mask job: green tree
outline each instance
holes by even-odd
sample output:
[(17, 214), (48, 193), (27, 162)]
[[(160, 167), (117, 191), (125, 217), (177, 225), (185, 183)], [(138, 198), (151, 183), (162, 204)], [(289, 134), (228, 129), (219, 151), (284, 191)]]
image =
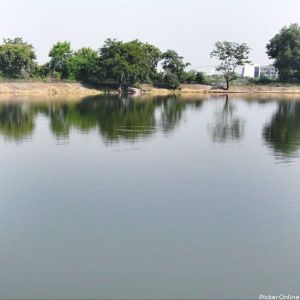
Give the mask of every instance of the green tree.
[(167, 88), (176, 89), (180, 86), (180, 81), (177, 75), (174, 73), (168, 70), (163, 75), (163, 86), (164, 84)]
[(98, 59), (99, 59), (97, 51), (93, 50), (90, 48), (81, 48), (68, 58), (67, 64), (68, 66), (68, 75), (69, 79), (87, 82), (95, 81), (95, 76), (97, 69)]
[(112, 82), (116, 82), (120, 85), (125, 81), (127, 65), (125, 58), (122, 55), (122, 42), (114, 39), (107, 39), (104, 44), (104, 46), (100, 50), (100, 72), (99, 76), (101, 81)]
[(220, 71), (223, 75), (226, 82), (226, 89), (229, 90), (230, 82), (237, 79), (236, 68), (250, 62), (248, 59), (249, 51), (250, 53), (250, 48), (245, 43), (239, 44), (234, 42), (230, 42), (226, 41), (222, 42), (219, 41), (215, 43), (215, 47), (210, 54), (211, 58), (217, 58), (220, 62), (219, 66), (216, 67), (216, 71)]
[(157, 76), (157, 67), (159, 62), (161, 58), (162, 53), (161, 52), (158, 48), (153, 45), (147, 43), (142, 45), (145, 52), (147, 60), (148, 60), (147, 65), (147, 76), (146, 81), (149, 83), (153, 83), (154, 81)]
[(63, 41), (65, 42), (58, 42), (54, 45), (53, 46), (49, 53), (50, 60), (49, 64), (50, 70), (51, 70), (53, 75), (57, 72), (59, 73), (61, 78), (64, 79), (68, 78), (69, 74), (68, 61), (72, 54), (72, 51), (71, 46), (69, 42)]
[(120, 89), (123, 84), (135, 84), (143, 82), (148, 82), (156, 75), (156, 69), (160, 55), (159, 49), (149, 44), (144, 44), (138, 40), (134, 40), (126, 43), (113, 39), (107, 39), (104, 45), (100, 50), (100, 78), (105, 81), (118, 83)]
[(278, 34), (273, 37), (267, 45), (267, 53), (270, 58), (275, 60), (274, 66), (278, 69), (279, 77), (280, 81), (285, 82), (300, 82), (300, 28), (298, 24), (292, 24), (288, 27), (283, 27)]
[(184, 80), (184, 72), (186, 67), (191, 64), (183, 62), (183, 57), (179, 55), (176, 51), (172, 50), (168, 50), (161, 55), (162, 61), (162, 67), (165, 73), (165, 82), (167, 85), (171, 83), (171, 87), (176, 88), (178, 87), (180, 83)]
[(32, 72), (34, 69), (36, 64), (35, 62), (36, 56), (32, 45), (24, 42), (22, 38), (16, 38), (14, 39), (4, 39), (3, 43), (0, 47), (0, 72), (3, 77), (12, 78), (26, 78), (30, 77)]
[(195, 83), (200, 84), (204, 84), (205, 82), (205, 77), (203, 72), (196, 72), (195, 81)]
[(202, 72), (198, 72), (194, 70), (189, 70), (191, 71), (185, 72), (184, 71), (183, 78), (184, 83), (193, 84), (203, 84), (205, 80), (204, 75)]

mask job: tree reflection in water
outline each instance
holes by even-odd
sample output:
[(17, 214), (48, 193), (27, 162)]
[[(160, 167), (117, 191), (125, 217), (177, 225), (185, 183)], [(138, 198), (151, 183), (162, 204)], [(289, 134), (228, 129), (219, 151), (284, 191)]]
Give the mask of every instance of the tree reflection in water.
[(274, 152), (277, 157), (292, 157), (298, 155), (298, 151), (300, 147), (300, 102), (286, 102), (279, 102), (278, 107), (270, 122), (264, 127), (263, 132), (263, 137), (267, 145), (272, 148)]
[[(55, 102), (33, 103), (27, 102), (5, 103), (0, 104), (0, 135), (9, 140), (20, 141), (31, 137), (35, 128), (35, 120), (38, 115), (43, 115), (49, 118), (50, 129), (55, 138), (67, 140), (72, 130), (76, 130), (82, 133), (87, 133), (91, 131), (98, 131), (106, 143), (122, 141), (134, 141), (150, 137), (158, 131), (165, 133), (172, 132), (182, 119), (184, 113), (188, 107), (200, 108), (203, 102), (202, 100), (185, 99), (184, 101), (175, 96), (159, 97), (154, 97), (150, 99), (141, 98), (135, 99), (116, 96), (85, 97), (81, 102), (65, 102), (59, 103)], [(288, 157), (297, 156), (300, 145), (300, 103), (290, 101), (278, 102), (277, 109), (271, 120), (263, 127), (263, 138), (266, 144), (273, 150), (275, 155), (279, 157)], [(227, 96), (221, 110), (216, 113), (214, 123), (208, 126), (208, 132), (214, 142), (240, 141), (244, 136), (244, 121), (237, 116), (235, 108)]]
[(0, 105), (0, 133), (6, 138), (10, 140), (14, 140), (19, 141), (29, 137), (33, 134), (34, 128), (34, 112), (29, 104), (22, 103), (24, 104), (6, 104)]
[(229, 100), (228, 94), (225, 97), (225, 102), (223, 107), (221, 111), (216, 112), (216, 119), (214, 124), (209, 126), (208, 130), (214, 142), (221, 142), (221, 143), (229, 141), (237, 141), (244, 137), (244, 122), (240, 117), (236, 116), (234, 112), (235, 108)]
[(72, 129), (76, 129), (83, 133), (86, 133), (92, 130), (98, 130), (106, 142), (115, 142), (121, 140), (134, 141), (141, 138), (149, 137), (159, 130), (166, 133), (172, 131), (180, 121), (183, 113), (187, 106), (186, 102), (179, 100), (176, 96), (162, 97), (155, 97), (150, 100), (125, 98), (117, 96), (101, 97), (87, 97), (77, 103), (63, 103), (25, 104), (21, 103), (5, 104), (0, 105), (0, 133), (14, 140), (21, 140), (32, 134), (34, 129), (34, 120), (38, 114), (42, 114), (48, 117), (50, 121), (50, 129), (57, 139), (68, 139)]

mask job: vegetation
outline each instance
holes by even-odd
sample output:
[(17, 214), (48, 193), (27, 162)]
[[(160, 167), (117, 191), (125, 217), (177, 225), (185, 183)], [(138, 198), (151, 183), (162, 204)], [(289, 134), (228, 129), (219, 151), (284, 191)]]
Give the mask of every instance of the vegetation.
[(298, 24), (292, 24), (288, 27), (283, 27), (278, 34), (273, 37), (267, 45), (267, 53), (271, 59), (275, 60), (274, 64), (277, 69), (279, 74), (279, 78), (281, 82), (293, 82), (300, 83), (300, 28)]
[(223, 75), (226, 82), (226, 89), (228, 90), (231, 81), (237, 79), (236, 69), (238, 66), (242, 66), (251, 62), (247, 59), (250, 51), (250, 48), (244, 43), (240, 44), (226, 41), (222, 42), (215, 42), (215, 47), (211, 53), (211, 57), (220, 60), (220, 64), (216, 67), (216, 71), (220, 71)]
[(278, 81), (263, 75), (258, 79), (240, 78), (237, 73), (238, 67), (250, 62), (248, 58), (250, 50), (247, 44), (226, 41), (222, 42), (218, 41), (210, 54), (211, 58), (216, 58), (221, 62), (216, 68), (217, 73), (213, 75), (208, 75), (195, 70), (187, 70), (189, 63), (185, 62), (183, 57), (173, 50), (162, 51), (153, 45), (136, 40), (125, 42), (115, 39), (107, 39), (102, 47), (97, 50), (85, 47), (77, 50), (72, 49), (70, 42), (62, 41), (55, 43), (49, 52), (49, 61), (43, 65), (37, 65), (36, 56), (33, 46), (19, 37), (12, 39), (4, 39), (0, 47), (0, 78), (11, 79), (24, 79), (37, 78), (45, 80), (70, 80), (107, 86), (121, 90), (129, 86), (138, 86), (143, 83), (168, 88), (177, 89), (181, 83), (219, 85), (225, 81), (227, 90), (231, 83), (242, 85), (284, 83), (300, 83), (300, 25), (292, 24), (288, 27), (284, 27), (267, 44), (267, 53), (274, 63), (279, 75)]
[(35, 53), (33, 49), (33, 46), (23, 41), (22, 38), (17, 38), (13, 39), (4, 39), (3, 43), (0, 47), (0, 72), (1, 76), (9, 78), (26, 78), (33, 74), (35, 70), (36, 65), (35, 61), (36, 57)]
[(83, 82), (96, 81), (97, 75), (97, 69), (94, 67), (97, 66), (98, 60), (98, 52), (90, 48), (82, 48), (72, 54), (68, 59), (67, 63), (68, 73), (68, 78), (72, 80), (81, 81)]
[(183, 83), (192, 84), (205, 84), (206, 82), (205, 76), (204, 73), (195, 71), (196, 70), (191, 70), (187, 72), (185, 71), (183, 72), (182, 79)]
[(187, 63), (184, 63), (183, 58), (182, 56), (179, 56), (177, 52), (173, 50), (167, 50), (166, 52), (162, 54), (161, 58), (163, 59), (162, 66), (163, 71), (164, 69), (164, 74), (163, 81), (167, 86), (168, 87), (173, 88), (177, 88), (184, 78), (184, 71), (187, 66), (191, 64)]
[(118, 40), (106, 39), (104, 46), (100, 49), (99, 58), (99, 77), (102, 82), (113, 82), (117, 83), (120, 89), (125, 84), (133, 85), (143, 82), (151, 83), (155, 79), (157, 66), (161, 56), (160, 50), (154, 46), (149, 44), (145, 44), (137, 40), (124, 43)]
[(62, 79), (65, 79), (69, 77), (69, 67), (68, 62), (72, 55), (72, 53), (71, 46), (69, 42), (57, 42), (52, 48), (49, 53), (50, 60), (49, 63), (49, 71), (52, 73), (53, 77), (58, 77)]
[[(54, 80), (74, 80), (88, 83), (107, 84), (120, 88), (132, 85), (137, 86), (142, 83), (161, 85), (171, 88), (177, 88), (181, 82), (203, 82), (204, 77), (202, 73), (194, 71), (185, 72), (185, 68), (190, 64), (184, 62), (182, 57), (175, 50), (169, 50), (162, 52), (158, 48), (153, 45), (136, 40), (125, 42), (114, 39), (107, 39), (102, 47), (98, 51), (85, 47), (73, 52), (70, 42), (65, 41), (55, 43), (49, 53), (49, 62), (40, 66), (35, 62), (36, 56), (32, 45), (25, 43), (20, 37), (12, 40), (6, 39), (0, 47), (0, 77), (15, 79), (42, 78), (48, 78)], [(158, 71), (160, 64), (162, 72)]]

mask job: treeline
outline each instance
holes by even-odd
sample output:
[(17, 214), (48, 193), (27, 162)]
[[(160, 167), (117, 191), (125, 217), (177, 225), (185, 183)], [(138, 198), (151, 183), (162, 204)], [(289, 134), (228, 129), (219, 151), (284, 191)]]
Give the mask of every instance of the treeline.
[[(191, 64), (184, 61), (183, 57), (173, 50), (162, 51), (154, 45), (136, 40), (125, 42), (114, 39), (107, 39), (102, 47), (97, 50), (85, 47), (75, 51), (71, 47), (70, 43), (65, 41), (54, 44), (49, 53), (49, 61), (43, 65), (37, 64), (35, 51), (32, 45), (26, 42), (21, 38), (4, 39), (0, 47), (0, 78), (23, 79), (33, 78), (82, 81), (86, 83), (105, 84), (120, 88), (127, 85), (137, 86), (142, 83), (148, 83), (153, 85), (175, 89), (182, 83), (210, 83), (211, 79), (200, 72), (185, 69)], [(269, 58), (274, 60), (274, 65), (278, 73), (278, 81), (284, 83), (300, 83), (300, 28), (298, 24), (292, 24), (288, 27), (283, 27), (269, 42), (266, 47)], [(238, 67), (251, 62), (248, 58), (251, 49), (244, 43), (240, 44), (226, 41), (222, 42), (217, 41), (211, 53), (211, 57), (217, 58), (220, 62), (216, 69), (226, 83), (226, 90), (231, 82), (240, 78), (236, 71)]]
[(54, 44), (49, 53), (49, 61), (43, 65), (39, 65), (36, 61), (36, 56), (35, 51), (32, 45), (26, 42), (21, 38), (5, 39), (0, 46), (0, 77), (14, 79), (45, 78), (61, 80), (72, 80), (90, 83), (96, 83), (117, 85), (120, 89), (122, 85), (138, 85), (142, 83), (146, 83), (173, 88), (177, 88), (180, 83), (204, 83), (204, 74), (193, 70), (186, 72), (186, 67), (190, 64), (185, 62), (183, 57), (173, 50), (162, 51), (153, 45), (136, 40), (125, 42), (114, 39), (107, 39), (104, 44), (99, 50), (95, 50), (85, 47), (75, 51), (71, 48), (71, 44), (65, 41)]

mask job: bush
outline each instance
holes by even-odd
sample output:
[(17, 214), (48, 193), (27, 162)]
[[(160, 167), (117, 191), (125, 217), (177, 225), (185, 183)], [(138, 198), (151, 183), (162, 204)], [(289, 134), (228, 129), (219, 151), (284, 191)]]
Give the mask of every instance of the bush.
[(167, 72), (164, 76), (163, 84), (168, 88), (175, 89), (176, 89), (180, 86), (180, 82), (178, 76), (176, 74), (169, 72)]
[(256, 82), (256, 84), (267, 85), (275, 83), (276, 81), (269, 78), (265, 76), (261, 76)]
[(194, 70), (189, 70), (191, 71), (185, 72), (183, 74), (181, 83), (193, 84), (204, 84), (205, 80), (204, 75), (202, 72), (198, 72)]
[(205, 75), (204, 78), (204, 83), (208, 85), (222, 85), (224, 82), (224, 77), (220, 75)]

